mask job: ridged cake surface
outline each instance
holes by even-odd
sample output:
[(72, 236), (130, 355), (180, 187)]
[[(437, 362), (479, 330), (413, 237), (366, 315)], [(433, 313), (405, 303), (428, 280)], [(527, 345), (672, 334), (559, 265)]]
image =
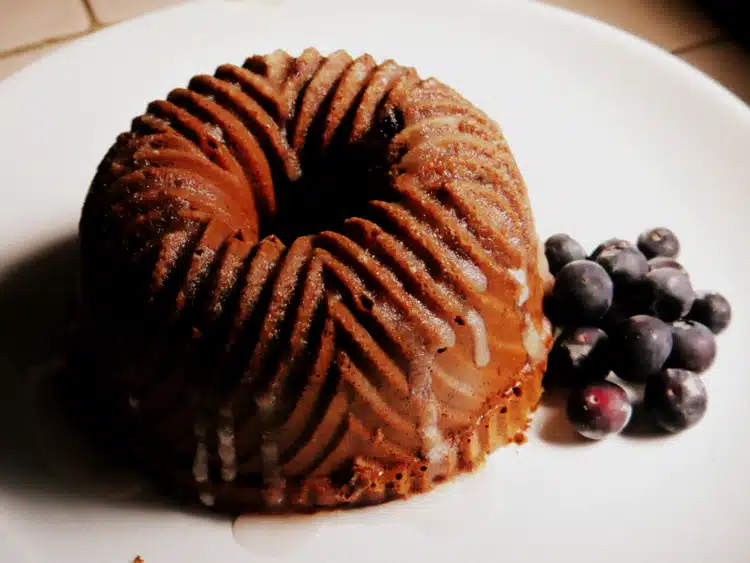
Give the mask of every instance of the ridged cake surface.
[(523, 180), (498, 125), (451, 88), (390, 60), (378, 65), (368, 54), (354, 59), (342, 50), (325, 56), (310, 48), (295, 58), (281, 51), (249, 58), (243, 66), (221, 65), (212, 76), (200, 75), (149, 107), (116, 142), (101, 163), (84, 205), (81, 222), (84, 377), (111, 436), (172, 490), (222, 510), (298, 510), (379, 502), (428, 489), (435, 483), (479, 464), (487, 452), (520, 436), (539, 398), (550, 335), (542, 310), (544, 265)]

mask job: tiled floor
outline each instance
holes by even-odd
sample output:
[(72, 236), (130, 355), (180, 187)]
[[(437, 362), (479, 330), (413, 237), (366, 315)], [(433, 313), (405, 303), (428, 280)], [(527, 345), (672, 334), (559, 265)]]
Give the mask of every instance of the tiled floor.
[(92, 24), (87, 6), (80, 0), (0, 0), (0, 53), (12, 52), (51, 39), (79, 34), (88, 30)]
[(682, 58), (708, 74), (731, 90), (750, 105), (750, 52), (734, 42), (721, 40), (704, 46), (689, 50), (681, 55)]
[(682, 50), (694, 45), (713, 40), (720, 36), (720, 31), (716, 25), (695, 8), (695, 2), (691, 0), (546, 0), (548, 3), (567, 8), (590, 16), (626, 30), (659, 45), (669, 51)]
[[(647, 39), (696, 66), (720, 82), (750, 104), (750, 52), (727, 38), (726, 34), (697, 8), (695, 0), (542, 0), (552, 4), (567, 8), (601, 20)], [(68, 41), (102, 27), (160, 8), (175, 4), (182, 0), (0, 0), (0, 80)]]

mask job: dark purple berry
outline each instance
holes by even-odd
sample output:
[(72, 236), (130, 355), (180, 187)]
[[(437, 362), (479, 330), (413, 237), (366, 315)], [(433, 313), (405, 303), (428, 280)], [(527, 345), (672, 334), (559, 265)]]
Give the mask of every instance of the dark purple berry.
[(714, 334), (718, 334), (725, 330), (730, 323), (732, 314), (730, 305), (727, 299), (719, 293), (713, 292), (699, 292), (688, 315), (689, 319), (694, 320), (708, 327)]
[(543, 296), (543, 310), (545, 315), (549, 320), (553, 326), (558, 326), (560, 323), (558, 314), (555, 305), (554, 299), (552, 293)]
[(670, 230), (664, 227), (658, 227), (644, 232), (638, 237), (637, 246), (647, 258), (652, 258), (656, 256), (661, 256), (673, 258), (679, 254), (680, 248), (680, 244), (675, 234)]
[(613, 295), (613, 284), (607, 273), (599, 264), (586, 260), (578, 260), (565, 265), (556, 278), (553, 294), (555, 312), (565, 324), (575, 325), (594, 324), (604, 316), (612, 303)]
[(649, 270), (648, 264), (644, 255), (636, 248), (629, 247), (622, 249), (606, 249), (601, 251), (595, 260), (606, 270), (616, 287), (632, 285), (640, 281), (645, 277)]
[(670, 367), (688, 370), (697, 373), (701, 373), (707, 370), (712, 364), (715, 358), (717, 349), (714, 335), (706, 326), (694, 321), (681, 321), (673, 322), (672, 329), (673, 342), (671, 355), (667, 363)]
[(608, 334), (612, 331), (615, 330), (618, 325), (629, 318), (634, 314), (629, 306), (621, 302), (616, 296), (610, 308), (603, 318), (596, 325)]
[(666, 369), (649, 379), (646, 385), (644, 397), (644, 404), (647, 410), (657, 423), (666, 430), (673, 432), (677, 432), (693, 426), (704, 416), (707, 406), (707, 393), (704, 385), (699, 376), (690, 371), (679, 369)]
[(651, 271), (660, 268), (672, 268), (687, 273), (683, 265), (677, 261), (673, 258), (662, 256), (657, 256), (648, 260), (649, 271)]
[(612, 305), (602, 321), (600, 321), (597, 325), (605, 330), (610, 336), (621, 322), (637, 315), (649, 313), (648, 303), (643, 296), (643, 282), (625, 286), (621, 285), (615, 287), (614, 297)]
[(611, 334), (611, 344), (613, 352), (613, 371), (624, 380), (637, 382), (644, 381), (661, 370), (670, 355), (672, 347), (672, 336), (671, 327), (659, 319), (648, 315), (636, 315), (620, 323)]
[(580, 327), (565, 329), (556, 340), (549, 355), (547, 373), (547, 381), (567, 386), (575, 386), (594, 381), (604, 380), (610, 371), (610, 357), (609, 338), (603, 330), (593, 327)]
[(545, 244), (545, 253), (549, 266), (549, 271), (555, 277), (565, 265), (576, 260), (581, 260), (586, 258), (586, 251), (580, 244), (567, 234), (557, 234), (548, 238)]
[(663, 320), (670, 322), (681, 318), (687, 315), (693, 305), (695, 298), (695, 294), (689, 278), (686, 273), (672, 268), (658, 268), (648, 273), (640, 289), (647, 304), (649, 312)]
[(635, 246), (630, 242), (623, 239), (613, 238), (605, 241), (595, 248), (590, 257), (591, 260), (596, 260), (603, 251), (607, 250), (622, 250), (626, 248), (634, 248)]
[(611, 434), (620, 432), (628, 423), (632, 414), (632, 406), (625, 391), (616, 384), (606, 381), (592, 383), (573, 390), (569, 397), (567, 405), (567, 416), (577, 431), (584, 436), (591, 439), (601, 439)]

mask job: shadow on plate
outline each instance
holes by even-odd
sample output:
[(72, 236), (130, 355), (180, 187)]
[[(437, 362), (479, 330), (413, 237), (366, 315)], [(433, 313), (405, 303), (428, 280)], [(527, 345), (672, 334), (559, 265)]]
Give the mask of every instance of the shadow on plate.
[(77, 307), (79, 256), (77, 235), (71, 234), (27, 256), (0, 271), (0, 324), (3, 328), (3, 337), (0, 342), (0, 486), (6, 494), (30, 500), (53, 498), (57, 501), (116, 504), (165, 509), (173, 504), (158, 495), (137, 472), (106, 456), (76, 423), (60, 397), (60, 386), (67, 352), (72, 339)]
[[(567, 390), (554, 388), (545, 392), (541, 404), (546, 412), (538, 431), (538, 436), (544, 441), (551, 444), (564, 446), (589, 444), (592, 442), (576, 432), (566, 415)], [(633, 413), (631, 419), (621, 433), (623, 437), (630, 439), (645, 440), (661, 439), (670, 436), (670, 433), (660, 429), (647, 412), (642, 402), (642, 389), (638, 389), (631, 385), (625, 384), (633, 402)], [(622, 385), (621, 380), (616, 381)]]
[(544, 417), (538, 431), (538, 436), (545, 442), (559, 446), (578, 446), (587, 444), (589, 441), (577, 433), (566, 416), (565, 407), (567, 400), (567, 391), (553, 388), (546, 391), (542, 399), (542, 406), (544, 409)]
[(642, 402), (636, 402), (633, 407), (633, 413), (630, 421), (621, 434), (625, 437), (631, 439), (647, 440), (662, 439), (671, 436), (670, 433), (660, 428), (647, 412)]

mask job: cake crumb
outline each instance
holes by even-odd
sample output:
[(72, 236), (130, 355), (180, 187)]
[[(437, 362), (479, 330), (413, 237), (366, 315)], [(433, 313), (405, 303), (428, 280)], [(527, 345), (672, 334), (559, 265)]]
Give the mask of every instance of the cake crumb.
[(145, 563), (141, 556), (139, 555), (138, 555), (133, 559), (132, 563)]

